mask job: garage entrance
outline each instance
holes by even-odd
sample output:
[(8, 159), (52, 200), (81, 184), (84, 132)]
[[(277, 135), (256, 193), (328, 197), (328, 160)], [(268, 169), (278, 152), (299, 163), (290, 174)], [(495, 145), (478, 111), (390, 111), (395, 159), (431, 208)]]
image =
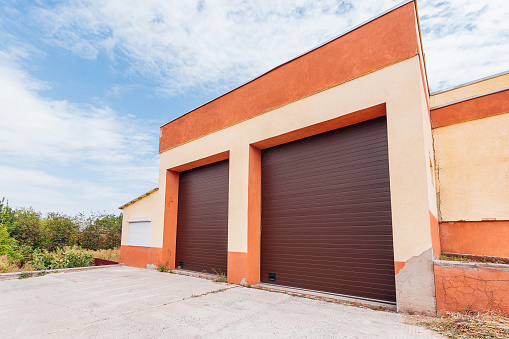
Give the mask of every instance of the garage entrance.
[(181, 266), (186, 270), (211, 273), (227, 273), (228, 216), (229, 161), (225, 160), (179, 173), (178, 213), (177, 220), (176, 253), (176, 266)]
[(396, 300), (391, 211), (386, 116), (267, 149), (262, 151), (262, 180), (261, 282), (395, 303)]

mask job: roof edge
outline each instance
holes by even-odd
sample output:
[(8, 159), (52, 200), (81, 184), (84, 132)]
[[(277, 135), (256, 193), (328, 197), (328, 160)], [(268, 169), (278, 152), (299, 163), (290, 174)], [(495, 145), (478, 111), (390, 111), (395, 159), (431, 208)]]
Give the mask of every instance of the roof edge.
[(132, 200), (125, 204), (119, 207), (119, 209), (123, 209), (128, 206), (133, 204), (138, 201), (159, 190), (159, 188), (157, 187), (153, 189)]
[(459, 103), (470, 100), (489, 95), (504, 91), (509, 90), (509, 87), (505, 87), (503, 88), (502, 88), (483, 93), (475, 95), (461, 99), (457, 100), (430, 108), (430, 111), (438, 109)]
[(468, 82), (457, 85), (453, 87), (446, 88), (446, 89), (434, 92), (430, 94), (431, 96), (441, 94), (450, 91), (458, 89), (462, 87), (466, 87), (466, 86), (474, 84), (487, 80), (495, 78), (501, 76), (509, 74), (509, 70), (502, 72), (498, 73), (488, 76), (481, 78)]

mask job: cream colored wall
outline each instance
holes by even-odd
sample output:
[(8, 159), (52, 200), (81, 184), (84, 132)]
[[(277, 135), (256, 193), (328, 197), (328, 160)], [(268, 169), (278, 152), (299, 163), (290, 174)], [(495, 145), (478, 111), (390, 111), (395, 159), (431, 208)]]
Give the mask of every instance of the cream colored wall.
[[(248, 158), (249, 144), (366, 108), (386, 102), (387, 109), (391, 195), (396, 261), (405, 261), (413, 256), (417, 256), (431, 247), (428, 212), (431, 198), (429, 192), (428, 155), (431, 139), (424, 117), (427, 111), (420, 72), (418, 57), (417, 56), (295, 102), (161, 153), (159, 181), (160, 192), (165, 192), (166, 169), (175, 167), (208, 156), (230, 150), (230, 186), (228, 231), (229, 229), (228, 250), (235, 252), (247, 252), (247, 208)], [(154, 238), (154, 244), (162, 242), (162, 210), (159, 209), (161, 226), (154, 226), (161, 232)], [(164, 193), (160, 198), (164, 207)]]
[(123, 209), (123, 217), (122, 230), (121, 245), (128, 245), (129, 224), (126, 220), (145, 218), (150, 218), (151, 222), (151, 239), (150, 241), (151, 247), (162, 247), (162, 228), (163, 224), (164, 202), (164, 191), (158, 190), (128, 206)]
[(443, 221), (456, 221), (460, 220), (477, 221), (494, 219), (499, 220), (509, 220), (509, 113), (497, 115), (434, 129), (436, 159), (439, 167), (439, 183), (441, 216)]
[(505, 73), (495, 77), (464, 86), (435, 94), (431, 95), (430, 100), (430, 107), (434, 107), (443, 105), (452, 102), (492, 91), (503, 88), (507, 87), (509, 83), (509, 73)]
[(398, 79), (388, 90), (394, 92), (395, 97), (387, 103), (388, 134), (389, 142), (389, 160), (393, 227), (394, 249), (395, 261), (405, 262), (413, 257), (417, 257), (432, 247), (430, 230), (429, 211), (436, 213), (436, 197), (431, 178), (433, 174), (429, 167), (429, 156), (432, 152), (432, 138), (426, 99), (426, 93), (424, 89), (416, 56), (415, 60), (417, 64), (414, 68), (406, 70), (407, 74)]

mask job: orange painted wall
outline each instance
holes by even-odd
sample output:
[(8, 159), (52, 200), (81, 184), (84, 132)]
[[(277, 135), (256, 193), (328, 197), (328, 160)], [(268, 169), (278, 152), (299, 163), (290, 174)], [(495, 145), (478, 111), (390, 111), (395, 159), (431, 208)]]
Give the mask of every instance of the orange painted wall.
[(509, 89), (506, 90), (463, 101), (450, 105), (435, 109), (431, 109), (432, 128), (435, 128), (462, 122), (482, 118), (493, 115), (502, 113), (509, 112)]
[(434, 271), (435, 275), (437, 310), (438, 315), (443, 315), (447, 312), (469, 309), (477, 311), (496, 310), (509, 314), (509, 272), (490, 269), (478, 268), (469, 268), (443, 267), (435, 265)]
[(430, 228), (432, 241), (433, 253), (434, 258), (436, 259), (440, 256), (441, 252), (441, 245), (439, 231), (439, 225), (438, 221), (434, 215), (433, 215), (430, 210), (429, 214), (430, 216)]
[(491, 221), (469, 222), (463, 221), (454, 223), (444, 222), (440, 223), (440, 236), (443, 252), (465, 254), (492, 256), (505, 257), (509, 257), (509, 221)]
[(401, 269), (405, 266), (405, 262), (398, 261), (394, 261), (395, 267), (395, 275), (397, 275)]
[(361, 110), (326, 121), (299, 129), (271, 138), (254, 143), (253, 146), (260, 149), (263, 149), (286, 143), (322, 133), (351, 125), (386, 115), (386, 103), (381, 104)]
[(229, 157), (229, 151), (225, 151), (218, 154), (216, 154), (185, 164), (170, 169), (175, 172), (180, 172), (192, 169), (210, 164), (224, 160), (228, 159)]
[(167, 170), (166, 181), (165, 203), (164, 216), (163, 246), (162, 253), (162, 258), (163, 262), (169, 261), (171, 269), (175, 268), (176, 241), (177, 229), (178, 198), (179, 186), (179, 173), (173, 171)]
[(249, 175), (248, 198), (248, 266), (247, 279), (250, 284), (259, 283), (260, 279), (260, 264), (261, 242), (261, 150), (250, 145), (249, 156)]
[(159, 147), (160, 152), (188, 141), (213, 132), (304, 97), (406, 59), (417, 54), (419, 42), (415, 33), (416, 29), (415, 3), (411, 2), (396, 9), (375, 20), (360, 27), (292, 61), (275, 68), (262, 76), (200, 107), (161, 127), (162, 136)]
[(246, 279), (247, 274), (248, 260), (248, 253), (242, 252), (230, 252), (229, 250), (227, 260), (227, 278), (228, 282), (235, 284), (240, 284), (244, 278), (246, 283), (253, 284), (257, 284), (254, 282), (249, 282), (247, 278)]
[(162, 262), (162, 254), (163, 250), (162, 248), (148, 247), (142, 247), (122, 245), (121, 248), (120, 258), (120, 262), (128, 266), (132, 266), (146, 268), (147, 265), (156, 265)]

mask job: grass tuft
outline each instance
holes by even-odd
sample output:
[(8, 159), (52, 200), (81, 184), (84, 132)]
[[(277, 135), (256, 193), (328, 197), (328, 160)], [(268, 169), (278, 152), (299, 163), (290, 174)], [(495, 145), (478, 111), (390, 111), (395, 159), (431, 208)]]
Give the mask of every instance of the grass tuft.
[(424, 320), (416, 322), (416, 324), (443, 334), (447, 337), (456, 339), (485, 338), (509, 338), (509, 318), (496, 312), (489, 312), (483, 313), (468, 311), (462, 312), (448, 313), (448, 315), (440, 318), (436, 318), (428, 317)]

